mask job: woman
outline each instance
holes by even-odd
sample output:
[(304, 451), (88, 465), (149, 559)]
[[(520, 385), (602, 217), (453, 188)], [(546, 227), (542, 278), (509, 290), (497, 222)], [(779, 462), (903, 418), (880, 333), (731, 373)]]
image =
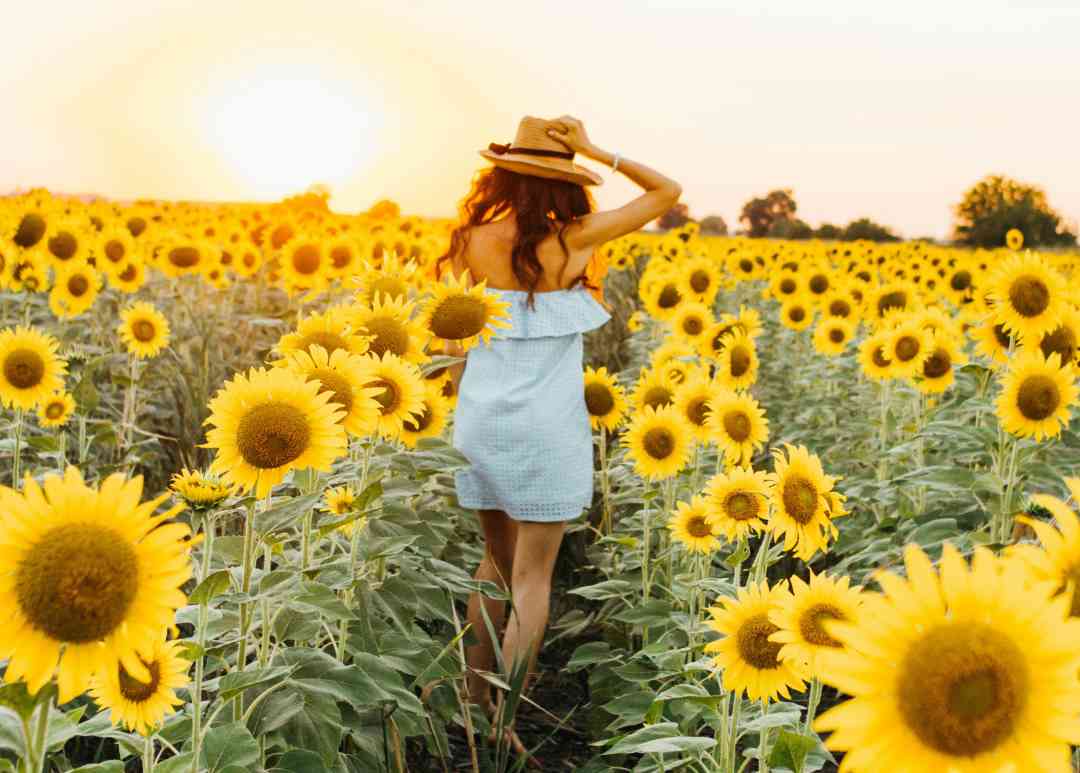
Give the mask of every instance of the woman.
[[(470, 349), (463, 369), (458, 365), (459, 395), (455, 415), (454, 444), (473, 465), (455, 477), (459, 504), (478, 511), (485, 541), (485, 555), (474, 577), (508, 588), (513, 601), (502, 644), (503, 663), (509, 669), (526, 658), (532, 674), (548, 618), (551, 577), (566, 523), (580, 516), (591, 501), (593, 481), (592, 440), (582, 385), (582, 334), (611, 318), (596, 299), (597, 249), (606, 242), (635, 231), (669, 210), (682, 194), (679, 184), (650, 168), (596, 147), (577, 118), (567, 116), (551, 121), (530, 117), (522, 119), (514, 142), (480, 151), (494, 166), (480, 173), (462, 206), (462, 219), (437, 267), (482, 280), (510, 305), (511, 327), (489, 346)], [(488, 682), (476, 672), (495, 670), (494, 646), (480, 610), (482, 603), (496, 631), (503, 627), (504, 603), (473, 593), (467, 617), (478, 642), (467, 651), (469, 696), (492, 716), (496, 709)], [(585, 186), (601, 183), (599, 175), (572, 162), (576, 153), (610, 166), (643, 188), (645, 193), (617, 210), (596, 212)], [(510, 738), (518, 752), (525, 750), (511, 730)]]

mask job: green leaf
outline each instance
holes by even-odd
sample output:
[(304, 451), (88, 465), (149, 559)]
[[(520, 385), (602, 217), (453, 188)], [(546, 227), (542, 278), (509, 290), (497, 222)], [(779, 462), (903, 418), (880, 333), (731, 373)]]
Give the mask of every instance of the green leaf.
[(205, 736), (200, 761), (207, 769), (207, 773), (223, 773), (230, 767), (239, 767), (253, 770), (258, 761), (259, 753), (257, 742), (242, 722), (233, 722), (212, 728)]
[(318, 504), (322, 496), (321, 492), (288, 498), (282, 503), (267, 510), (256, 512), (253, 527), (259, 534), (267, 534), (285, 528), (301, 518)]
[(704, 751), (716, 745), (716, 739), (709, 737), (682, 736), (678, 726), (675, 722), (665, 722), (647, 726), (624, 737), (603, 753), (604, 755), (621, 754), (647, 754), (690, 751)]
[(619, 653), (612, 653), (610, 644), (605, 641), (594, 641), (580, 645), (574, 652), (564, 668), (568, 671), (575, 671), (585, 666), (606, 662), (618, 659)]
[(347, 607), (328, 586), (315, 582), (303, 582), (301, 592), (292, 599), (295, 603), (313, 608), (325, 614), (333, 620), (351, 619), (354, 613)]
[(82, 766), (73, 770), (72, 773), (124, 773), (124, 765), (121, 761), (115, 760), (100, 763)]
[(652, 599), (647, 602), (628, 608), (613, 616), (614, 620), (639, 625), (652, 625), (669, 622), (672, 610), (670, 602), (658, 599)]
[(592, 600), (601, 600), (622, 597), (637, 590), (637, 585), (626, 580), (612, 579), (591, 585), (572, 589), (568, 592)]
[(295, 670), (291, 667), (270, 667), (268, 668), (258, 668), (237, 672), (228, 673), (220, 679), (218, 687), (220, 699), (227, 701), (242, 692), (257, 686), (275, 683), (291, 674)]
[(231, 576), (228, 570), (220, 570), (209, 575), (193, 590), (189, 597), (189, 603), (194, 604), (209, 603), (212, 599), (231, 588)]
[(312, 751), (304, 750), (290, 750), (277, 760), (273, 767), (269, 769), (267, 773), (326, 773), (326, 767), (321, 757)]
[(789, 769), (794, 773), (802, 773), (807, 755), (818, 747), (818, 738), (781, 729), (768, 758), (768, 762), (771, 767), (784, 767)]
[(157, 763), (154, 768), (155, 773), (190, 773), (193, 754), (190, 752), (185, 752), (181, 754)]

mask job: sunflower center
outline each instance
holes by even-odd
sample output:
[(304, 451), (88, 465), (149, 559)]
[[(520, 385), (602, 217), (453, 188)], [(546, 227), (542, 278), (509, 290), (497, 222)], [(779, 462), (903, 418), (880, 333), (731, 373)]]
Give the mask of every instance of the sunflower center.
[(151, 676), (151, 681), (147, 683), (141, 682), (130, 675), (121, 664), (119, 668), (119, 688), (122, 695), (128, 700), (134, 703), (143, 703), (155, 695), (160, 684), (160, 667), (157, 661), (149, 663), (143, 661)]
[(375, 396), (375, 400), (379, 403), (380, 407), (381, 415), (385, 416), (393, 413), (397, 408), (400, 403), (400, 393), (397, 387), (393, 382), (383, 379), (378, 379), (370, 384), (371, 387), (384, 389), (381, 393)]
[(1053, 379), (1048, 376), (1042, 374), (1027, 377), (1022, 383), (1018, 391), (1017, 400), (1017, 406), (1025, 418), (1034, 421), (1041, 421), (1053, 415), (1059, 407), (1061, 396), (1057, 385)]
[(40, 214), (34, 213), (30, 213), (23, 216), (13, 239), (14, 243), (23, 248), (30, 248), (36, 245), (43, 237), (47, 228), (47, 224), (44, 218)]
[(667, 284), (660, 292), (657, 302), (659, 307), (663, 309), (669, 309), (675, 307), (681, 299), (681, 295), (673, 284)]
[(384, 353), (388, 351), (398, 356), (402, 356), (408, 351), (409, 339), (408, 332), (403, 324), (398, 320), (389, 316), (371, 318), (364, 323), (366, 330), (374, 338), (370, 343), (370, 351), (381, 358)]
[(615, 398), (611, 391), (606, 385), (598, 383), (591, 383), (585, 386), (584, 392), (586, 405), (590, 414), (594, 416), (605, 416), (613, 410), (615, 405)]
[(1071, 364), (1077, 357), (1076, 349), (1078, 345), (1076, 332), (1063, 324), (1050, 333), (1044, 335), (1040, 344), (1040, 348), (1044, 356), (1048, 358), (1053, 353), (1059, 353), (1063, 365)]
[(350, 265), (353, 259), (353, 253), (349, 248), (343, 245), (337, 245), (331, 249), (329, 255), (332, 266), (336, 269), (342, 269)]
[(793, 306), (788, 313), (788, 318), (795, 323), (800, 323), (806, 318), (806, 312), (804, 308), (800, 306)]
[(682, 326), (683, 332), (689, 335), (694, 336), (699, 335), (702, 331), (704, 326), (702, 320), (698, 317), (691, 316), (684, 320)]
[(411, 415), (405, 419), (403, 423), (405, 428), (411, 432), (418, 433), (424, 431), (430, 426), (433, 419), (433, 413), (429, 405), (425, 403), (419, 416)]
[(23, 557), (16, 568), (15, 591), (21, 610), (32, 626), (56, 641), (75, 643), (99, 642), (122, 624), (138, 590), (138, 559), (133, 547), (117, 530), (88, 523), (68, 523), (45, 532)]
[(903, 362), (907, 362), (913, 359), (918, 355), (921, 348), (920, 343), (914, 336), (904, 335), (899, 338), (896, 343), (894, 349), (897, 359)]
[(320, 385), (319, 392), (330, 392), (330, 402), (339, 406), (348, 414), (353, 404), (353, 390), (351, 382), (344, 376), (334, 370), (319, 368), (308, 374), (309, 380), (313, 379), (318, 381)]
[(955, 622), (940, 624), (925, 634), (911, 646), (900, 665), (897, 683), (900, 714), (908, 726), (924, 743), (943, 754), (970, 757), (992, 750), (1011, 736), (1027, 701), (1030, 679), (1023, 653), (1012, 639), (986, 624), (975, 622)]
[(132, 324), (131, 329), (132, 334), (135, 339), (143, 343), (152, 341), (155, 337), (156, 333), (156, 329), (153, 323), (146, 319), (138, 319)]
[(838, 648), (842, 646), (841, 642), (829, 635), (822, 624), (824, 620), (846, 620), (847, 618), (838, 607), (825, 603), (819, 603), (811, 606), (801, 615), (799, 620), (800, 632), (803, 639), (810, 643), (818, 646)]
[(709, 414), (709, 409), (707, 403), (708, 397), (698, 397), (690, 400), (686, 408), (686, 415), (689, 421), (696, 426), (703, 427)]
[(779, 284), (779, 289), (782, 294), (791, 294), (795, 292), (797, 288), (797, 284), (795, 280), (790, 278), (783, 278)]
[(838, 344), (842, 343), (845, 339), (844, 331), (838, 328), (833, 328), (829, 330), (828, 335), (829, 340), (833, 343)]
[(948, 352), (942, 349), (936, 349), (930, 356), (925, 363), (923, 367), (923, 373), (926, 378), (931, 379), (940, 378), (948, 373), (951, 367), (951, 358)]
[(137, 270), (134, 264), (130, 264), (118, 275), (120, 280), (127, 282), (133, 281), (137, 275)]
[(817, 510), (818, 496), (815, 486), (805, 478), (794, 475), (785, 482), (782, 493), (782, 500), (786, 510), (790, 517), (801, 525), (809, 524)]
[(321, 256), (320, 251), (316, 245), (312, 244), (303, 244), (292, 252), (291, 260), (293, 267), (299, 274), (308, 275), (314, 274), (318, 272), (321, 260)]
[(52, 402), (47, 404), (44, 411), (46, 418), (52, 420), (59, 419), (63, 414), (65, 410), (65, 404), (61, 402)]
[(754, 268), (754, 263), (748, 259), (744, 258), (739, 261), (739, 267), (743, 272), (748, 273), (752, 272)]
[(782, 644), (769, 641), (769, 636), (779, 630), (777, 626), (770, 622), (766, 614), (757, 614), (747, 619), (739, 628), (736, 634), (736, 645), (741, 659), (757, 669), (762, 670), (777, 669), (780, 664), (778, 657)]
[(671, 431), (662, 427), (656, 427), (647, 431), (642, 442), (643, 447), (647, 454), (654, 459), (661, 460), (665, 459), (673, 453), (675, 448), (675, 439)]
[(738, 521), (751, 520), (758, 517), (760, 506), (757, 498), (749, 492), (737, 491), (727, 495), (724, 504), (724, 512), (732, 519)]
[(830, 316), (845, 318), (851, 314), (851, 306), (847, 301), (840, 299), (836, 299), (831, 302), (828, 308)]
[(827, 291), (829, 287), (829, 283), (828, 278), (819, 274), (812, 277), (809, 282), (809, 289), (815, 294), (821, 294)]
[(966, 290), (971, 287), (972, 281), (972, 274), (964, 269), (955, 273), (950, 280), (950, 285), (952, 289), (959, 292)]
[(1012, 282), (1009, 291), (1009, 300), (1014, 309), (1022, 316), (1028, 318), (1037, 317), (1045, 311), (1050, 303), (1050, 295), (1049, 288), (1038, 276), (1024, 275)]
[(258, 469), (274, 469), (285, 465), (299, 458), (308, 447), (311, 436), (311, 430), (306, 417), (297, 407), (280, 402), (266, 402), (253, 407), (239, 420), (236, 433), (236, 440), (240, 454), (247, 463)]
[(67, 288), (70, 294), (74, 297), (80, 297), (86, 293), (90, 288), (90, 284), (87, 278), (80, 273), (69, 278), (67, 284)]
[(39, 353), (31, 349), (19, 348), (11, 352), (4, 360), (3, 372), (6, 381), (18, 389), (29, 389), (40, 383), (45, 374), (45, 362)]
[(708, 273), (703, 270), (699, 269), (692, 272), (689, 279), (689, 285), (694, 292), (700, 294), (706, 292), (711, 283), (711, 279)]
[(730, 359), (730, 371), (732, 376), (736, 378), (743, 376), (749, 370), (751, 363), (751, 358), (750, 354), (745, 348), (740, 346), (732, 349)]
[(728, 411), (723, 418), (723, 425), (726, 432), (733, 441), (740, 443), (744, 442), (750, 437), (752, 426), (750, 419), (745, 412), (739, 411)]
[(440, 338), (448, 340), (459, 340), (468, 338), (477, 334), (483, 329), (487, 319), (486, 306), (483, 301), (468, 295), (460, 294), (444, 298), (438, 305), (431, 316), (429, 327), (433, 334)]
[(693, 538), (704, 538), (712, 535), (712, 530), (710, 526), (702, 515), (696, 514), (688, 519), (686, 523), (686, 530)]
[(49, 239), (48, 244), (49, 252), (56, 258), (62, 261), (66, 261), (72, 258), (78, 250), (78, 243), (74, 235), (69, 232), (64, 231)]
[(1003, 324), (998, 324), (993, 326), (993, 331), (998, 345), (1007, 349), (1012, 345), (1012, 337), (1005, 329)]
[(672, 392), (668, 388), (661, 386), (654, 386), (647, 391), (643, 398), (643, 404), (655, 409), (672, 404), (673, 400)]
[(136, 216), (129, 219), (126, 224), (130, 234), (136, 238), (144, 232), (148, 224), (144, 218)]
[(305, 335), (302, 340), (302, 350), (307, 351), (312, 345), (318, 345), (322, 347), (330, 354), (338, 350), (349, 351), (348, 342), (340, 335), (336, 333), (328, 331), (315, 331)]
[(904, 309), (907, 304), (907, 295), (902, 291), (895, 291), (886, 293), (879, 298), (877, 305), (879, 316), (883, 316), (890, 309)]
[(167, 255), (167, 258), (171, 264), (179, 268), (189, 268), (198, 264), (200, 259), (200, 253), (195, 247), (189, 246), (181, 246), (170, 249)]

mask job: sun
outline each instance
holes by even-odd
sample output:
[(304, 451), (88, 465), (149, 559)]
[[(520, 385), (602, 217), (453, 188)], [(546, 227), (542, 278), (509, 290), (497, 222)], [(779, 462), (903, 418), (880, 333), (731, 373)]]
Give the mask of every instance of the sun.
[(296, 65), (262, 68), (246, 75), (223, 80), (208, 99), (205, 107), (207, 140), (234, 174), (260, 198), (278, 198), (301, 191), (315, 183), (344, 184), (376, 157), (376, 133), (380, 122), (362, 83), (344, 80), (317, 69)]

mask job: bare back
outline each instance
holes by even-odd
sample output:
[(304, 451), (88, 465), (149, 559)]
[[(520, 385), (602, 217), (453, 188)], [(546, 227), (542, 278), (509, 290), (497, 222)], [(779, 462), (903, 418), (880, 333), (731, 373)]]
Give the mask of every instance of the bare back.
[[(516, 235), (516, 225), (512, 219), (505, 219), (500, 221), (471, 227), (464, 256), (455, 256), (452, 264), (456, 275), (467, 269), (475, 281), (487, 280), (487, 286), (495, 289), (524, 291), (529, 288), (522, 287), (512, 270), (511, 255)], [(536, 288), (535, 292), (546, 292), (569, 288), (585, 271), (594, 249), (576, 249), (568, 242), (569, 258), (560, 245), (557, 234), (553, 233), (537, 244), (537, 256), (543, 268), (543, 274)]]

